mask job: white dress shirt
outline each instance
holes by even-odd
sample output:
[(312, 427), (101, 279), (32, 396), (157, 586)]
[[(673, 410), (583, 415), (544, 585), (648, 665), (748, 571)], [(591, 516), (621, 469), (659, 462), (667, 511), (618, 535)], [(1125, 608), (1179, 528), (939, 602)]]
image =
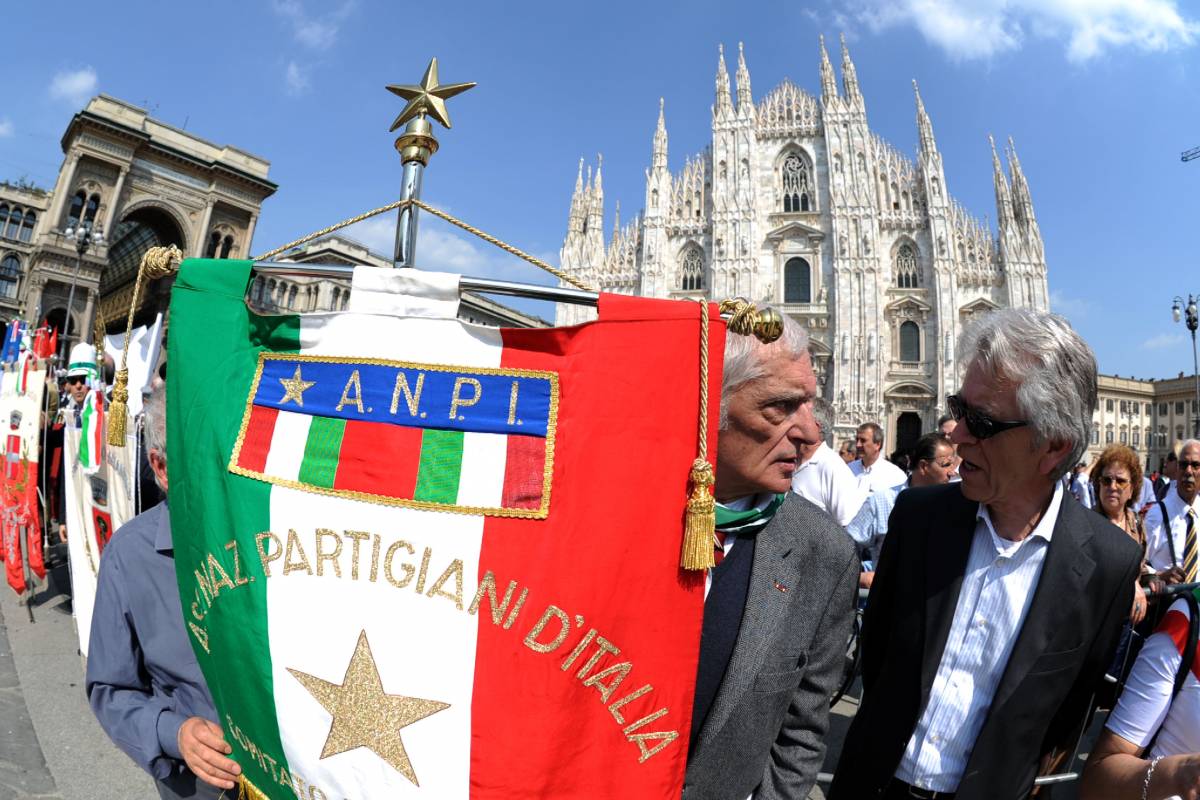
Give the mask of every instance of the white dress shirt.
[[(1151, 568), (1158, 571), (1174, 566), (1175, 562), (1172, 558), (1171, 544), (1168, 540), (1160, 508), (1156, 502), (1147, 512), (1144, 522), (1147, 541), (1147, 561)], [(1175, 559), (1181, 564), (1184, 556), (1187, 506), (1173, 485), (1163, 500), (1167, 510), (1171, 540), (1174, 545)], [(1190, 506), (1200, 515), (1200, 495)], [(1200, 536), (1200, 518), (1194, 523), (1197, 536)]]
[(840, 525), (847, 526), (859, 511), (866, 494), (859, 486), (858, 480), (841, 457), (822, 441), (812, 457), (798, 466), (793, 476), (792, 490), (826, 511)]
[(1151, 480), (1147, 477), (1143, 477), (1143, 484), (1141, 494), (1136, 505), (1135, 510), (1139, 510), (1153, 503), (1157, 500)]
[[(1193, 673), (1189, 673), (1178, 696), (1171, 700), (1176, 673), (1182, 657), (1169, 633), (1158, 632), (1149, 638), (1141, 650), (1117, 704), (1106, 723), (1106, 728), (1139, 748), (1144, 748), (1161, 725), (1162, 730), (1151, 752), (1145, 753), (1144, 758), (1200, 752), (1200, 727), (1195, 722), (1200, 719), (1200, 683)], [(1186, 619), (1189, 615), (1186, 601), (1178, 600), (1171, 607), (1171, 612), (1180, 611)]]
[(1092, 488), (1087, 472), (1077, 473), (1072, 482), (1071, 491), (1078, 501), (1087, 508), (1091, 509), (1095, 505), (1092, 493)]
[(864, 466), (860, 458), (850, 463), (849, 467), (852, 473), (857, 477), (860, 489), (867, 493), (889, 489), (907, 480), (907, 474), (897, 466), (880, 455), (870, 467)]
[(998, 536), (985, 506), (979, 506), (970, 552), (949, 633), (928, 700), (894, 776), (905, 783), (938, 792), (956, 791), (1034, 596), (1065, 492), (1058, 480), (1047, 509), (1031, 534), (1017, 543)]

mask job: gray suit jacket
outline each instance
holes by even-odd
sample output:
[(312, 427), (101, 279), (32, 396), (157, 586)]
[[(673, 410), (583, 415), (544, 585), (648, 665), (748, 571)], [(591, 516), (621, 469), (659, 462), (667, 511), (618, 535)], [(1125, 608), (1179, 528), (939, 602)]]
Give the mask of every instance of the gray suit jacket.
[(829, 516), (807, 500), (791, 493), (773, 519), (758, 535), (747, 598), (737, 640), (724, 678), (687, 764), (683, 800), (741, 800), (754, 792), (757, 800), (806, 798), (824, 758), (829, 699), (841, 678), (856, 596), (859, 563), (849, 537)]

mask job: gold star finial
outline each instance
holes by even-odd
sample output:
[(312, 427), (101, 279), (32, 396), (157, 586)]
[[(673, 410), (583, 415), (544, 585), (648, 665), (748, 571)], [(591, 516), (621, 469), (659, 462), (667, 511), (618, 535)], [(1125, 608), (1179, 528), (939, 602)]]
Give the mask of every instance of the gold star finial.
[(415, 785), (419, 784), (400, 735), (401, 729), (449, 707), (447, 703), (384, 693), (380, 678), (364, 629), (361, 633), (341, 685), (335, 684), (293, 669), (287, 669), (334, 718), (320, 757), (324, 759), (360, 747), (367, 747)]
[(302, 396), (303, 392), (315, 385), (315, 381), (306, 381), (302, 379), (301, 370), (300, 365), (297, 365), (294, 375), (291, 379), (280, 378), (279, 380), (286, 392), (279, 402), (281, 405), (294, 400), (298, 406), (303, 406), (303, 400)]
[(438, 81), (438, 68), (437, 59), (433, 57), (419, 85), (389, 85), (385, 88), (409, 102), (395, 120), (389, 130), (394, 131), (406, 122), (423, 114), (430, 116), (449, 130), (451, 124), (446, 107), (445, 100), (475, 86), (475, 82), (441, 85)]

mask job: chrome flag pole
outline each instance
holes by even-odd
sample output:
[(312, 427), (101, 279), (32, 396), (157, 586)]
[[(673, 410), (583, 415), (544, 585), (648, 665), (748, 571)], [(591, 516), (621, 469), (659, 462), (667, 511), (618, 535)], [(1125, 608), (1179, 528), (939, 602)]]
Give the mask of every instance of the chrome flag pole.
[[(403, 132), (395, 141), (395, 146), (401, 157), (402, 170), (401, 200), (420, 199), (423, 173), (431, 157), (438, 150), (438, 143), (429, 120), (430, 116), (449, 130), (451, 124), (444, 100), (476, 86), (474, 82), (454, 84), (439, 84), (437, 59), (433, 57), (419, 85), (387, 85), (387, 90), (409, 101), (388, 130), (394, 131), (401, 125), (405, 125)], [(397, 268), (415, 267), (415, 250), (419, 209), (414, 205), (408, 204), (401, 207), (398, 214), (393, 265)]]

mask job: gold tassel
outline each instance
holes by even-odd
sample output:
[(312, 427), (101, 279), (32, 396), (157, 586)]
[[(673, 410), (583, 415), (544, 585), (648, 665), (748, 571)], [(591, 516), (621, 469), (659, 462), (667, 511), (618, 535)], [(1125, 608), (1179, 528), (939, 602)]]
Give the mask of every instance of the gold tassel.
[(124, 447), (127, 429), (128, 379), (128, 369), (124, 367), (117, 372), (112, 392), (108, 416), (108, 422), (107, 443), (113, 447)]
[(127, 359), (133, 321), (137, 309), (144, 280), (160, 278), (170, 274), (177, 269), (182, 259), (182, 253), (174, 244), (164, 247), (151, 247), (143, 254), (136, 280), (128, 316), (121, 365), (115, 379), (109, 411), (107, 443), (113, 447), (124, 447), (127, 428), (128, 381)]
[(243, 774), (238, 777), (237, 786), (238, 793), (237, 800), (270, 800), (264, 792), (256, 786)]
[(712, 466), (705, 459), (695, 459), (691, 470), (690, 479), (692, 488), (686, 507), (686, 520), (681, 567), (686, 570), (702, 571), (715, 567), (714, 533), (715, 529), (715, 501), (711, 491), (714, 481)]

